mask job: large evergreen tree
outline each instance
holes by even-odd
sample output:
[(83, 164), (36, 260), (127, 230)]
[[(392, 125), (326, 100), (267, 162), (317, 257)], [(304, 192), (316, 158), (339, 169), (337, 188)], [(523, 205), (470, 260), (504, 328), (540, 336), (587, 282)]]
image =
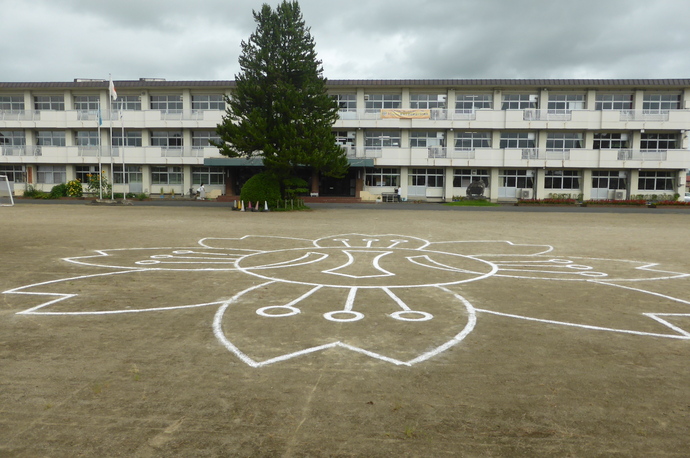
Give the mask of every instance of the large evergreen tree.
[(241, 42), (242, 51), (239, 61), (241, 72), (235, 77), (236, 86), (232, 96), (227, 99), (228, 107), (222, 123), (216, 129), (223, 143), (218, 145), (222, 154), (232, 157), (262, 156), (265, 167), (280, 179), (292, 176), (297, 166), (305, 166), (329, 176), (342, 177), (346, 172), (349, 165), (344, 151), (336, 144), (331, 128), (338, 115), (338, 104), (326, 93), (326, 81), (321, 63), (317, 58), (314, 41), (304, 21), (297, 1), (284, 1), (274, 10), (265, 3), (259, 12), (253, 12), (258, 27), (247, 42)]

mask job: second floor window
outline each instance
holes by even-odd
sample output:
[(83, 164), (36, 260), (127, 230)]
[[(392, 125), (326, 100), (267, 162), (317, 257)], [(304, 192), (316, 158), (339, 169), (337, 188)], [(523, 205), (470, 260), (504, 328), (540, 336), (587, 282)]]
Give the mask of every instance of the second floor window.
[(500, 140), (500, 149), (505, 149), (536, 148), (536, 134), (529, 132), (502, 132)]
[(478, 148), (491, 148), (491, 136), (490, 132), (457, 132), (455, 135), (455, 150), (472, 151)]
[(546, 149), (553, 151), (565, 151), (573, 149), (583, 148), (583, 137), (582, 133), (572, 133), (568, 132), (564, 133), (554, 132), (547, 135)]
[(56, 95), (52, 96), (34, 96), (34, 110), (61, 111), (65, 111), (64, 96), (60, 95)]
[(65, 131), (38, 131), (36, 139), (37, 145), (42, 146), (57, 146), (62, 147), (66, 146)]
[(410, 147), (422, 147), (443, 146), (445, 145), (445, 141), (443, 132), (427, 131), (414, 131), (410, 133)]
[(594, 135), (594, 149), (625, 149), (629, 148), (629, 134), (625, 133), (610, 133), (596, 132)]
[(645, 93), (643, 101), (643, 111), (660, 112), (670, 110), (676, 110), (681, 108), (681, 93)]
[(663, 151), (675, 149), (677, 148), (677, 138), (675, 134), (669, 133), (650, 133), (646, 132), (641, 134), (640, 149), (644, 151)]
[(98, 146), (100, 143), (100, 139), (97, 131), (78, 131), (76, 134), (76, 142), (77, 146), (88, 147)]
[(119, 130), (114, 130), (112, 140), (112, 146), (119, 146), (132, 147), (142, 147), (142, 132), (138, 130), (125, 130), (124, 137), (123, 137), (121, 129)]
[(365, 149), (380, 149), (383, 147), (401, 147), (400, 131), (367, 131), (365, 134)]
[(214, 145), (210, 144), (209, 141), (213, 141), (217, 143), (221, 143), (221, 139), (215, 131), (192, 131), (192, 148), (197, 149), (205, 148), (210, 147), (214, 147)]
[(151, 146), (172, 149), (182, 148), (183, 144), (183, 137), (182, 132), (178, 131), (151, 131)]

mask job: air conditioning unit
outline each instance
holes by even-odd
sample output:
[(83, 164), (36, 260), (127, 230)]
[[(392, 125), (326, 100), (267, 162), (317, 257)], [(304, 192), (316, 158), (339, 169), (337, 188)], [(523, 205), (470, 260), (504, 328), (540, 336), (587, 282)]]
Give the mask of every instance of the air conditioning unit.
[(624, 200), (625, 198), (625, 191), (621, 190), (616, 190), (614, 194), (614, 200)]
[(532, 199), (533, 191), (532, 189), (528, 188), (524, 189), (521, 189), (519, 195), (521, 200), (522, 199)]

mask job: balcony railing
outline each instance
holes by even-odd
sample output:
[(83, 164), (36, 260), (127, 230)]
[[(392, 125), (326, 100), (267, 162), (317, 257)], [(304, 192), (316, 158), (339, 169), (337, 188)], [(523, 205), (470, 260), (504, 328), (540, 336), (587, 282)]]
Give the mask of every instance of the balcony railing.
[(620, 110), (620, 121), (659, 121), (663, 122), (669, 120), (669, 110)]
[(572, 120), (572, 110), (565, 110), (524, 110), (523, 115), (523, 120), (528, 121), (568, 121)]
[(667, 161), (668, 152), (665, 150), (619, 150), (618, 155), (618, 160), (621, 161), (631, 160), (638, 161)]

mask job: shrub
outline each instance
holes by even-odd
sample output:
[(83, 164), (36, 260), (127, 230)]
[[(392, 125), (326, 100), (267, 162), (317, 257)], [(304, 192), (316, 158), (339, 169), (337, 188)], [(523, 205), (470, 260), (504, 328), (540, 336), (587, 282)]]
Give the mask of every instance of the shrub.
[(251, 177), (243, 186), (240, 193), (240, 199), (244, 202), (261, 203), (268, 202), (269, 207), (275, 207), (277, 201), (281, 200), (280, 184), (278, 180), (272, 175), (266, 172), (263, 172)]
[(49, 196), (50, 199), (56, 199), (62, 197), (67, 197), (67, 189), (68, 189), (66, 184), (62, 183), (62, 184), (55, 185), (51, 190)]
[(81, 197), (83, 194), (83, 188), (81, 182), (77, 180), (70, 180), (66, 185), (66, 192), (67, 196), (72, 197)]

